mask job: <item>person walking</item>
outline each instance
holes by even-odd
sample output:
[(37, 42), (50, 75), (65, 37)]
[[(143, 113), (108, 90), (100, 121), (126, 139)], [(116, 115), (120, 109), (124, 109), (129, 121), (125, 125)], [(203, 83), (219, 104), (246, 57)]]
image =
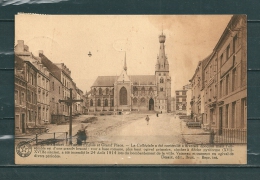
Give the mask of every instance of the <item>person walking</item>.
[(147, 126), (149, 123), (149, 116), (147, 115), (148, 116), (144, 119), (147, 121)]

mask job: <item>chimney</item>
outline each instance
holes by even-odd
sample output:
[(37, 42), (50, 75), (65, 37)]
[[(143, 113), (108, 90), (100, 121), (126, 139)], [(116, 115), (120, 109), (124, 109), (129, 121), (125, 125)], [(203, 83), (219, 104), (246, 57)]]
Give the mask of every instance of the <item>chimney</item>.
[(24, 50), (24, 40), (18, 40), (18, 43), (16, 47), (16, 51), (21, 52), (25, 51)]
[(43, 50), (39, 50), (39, 58), (41, 54), (42, 56), (43, 54)]

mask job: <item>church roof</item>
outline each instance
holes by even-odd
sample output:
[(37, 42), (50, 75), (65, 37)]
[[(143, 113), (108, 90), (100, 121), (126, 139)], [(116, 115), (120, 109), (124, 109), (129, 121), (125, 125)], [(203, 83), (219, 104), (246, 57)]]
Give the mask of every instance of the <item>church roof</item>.
[(155, 85), (156, 78), (155, 75), (129, 75), (130, 80), (132, 81), (135, 86), (135, 84), (140, 85), (138, 84), (143, 85)]
[(93, 85), (94, 86), (101, 86), (99, 87), (106, 86), (113, 86), (118, 77), (119, 76), (98, 76), (96, 80)]
[[(156, 78), (155, 75), (129, 75), (130, 80), (132, 81), (135, 86), (135, 84), (138, 85), (155, 85)], [(98, 76), (96, 80), (95, 81), (92, 86), (94, 87), (98, 87), (113, 86), (116, 81), (118, 78), (118, 76)]]

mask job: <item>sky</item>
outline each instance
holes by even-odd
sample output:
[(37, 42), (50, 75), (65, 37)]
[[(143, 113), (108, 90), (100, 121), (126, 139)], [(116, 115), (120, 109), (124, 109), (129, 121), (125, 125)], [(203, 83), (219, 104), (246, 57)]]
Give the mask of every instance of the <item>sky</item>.
[[(39, 50), (43, 50), (44, 54), (54, 63), (64, 63), (71, 71), (71, 75), (78, 88), (84, 92), (89, 91), (97, 76), (113, 76), (120, 75), (123, 69), (125, 54), (126, 54), (127, 69), (128, 75), (154, 75), (156, 62), (159, 51), (159, 35), (163, 32), (166, 36), (165, 49), (170, 66), (170, 73), (172, 81), (172, 94), (183, 86), (188, 84), (194, 73), (199, 61), (208, 56), (213, 50), (232, 16), (230, 15), (79, 15), (47, 15), (25, 14), (18, 14), (15, 18), (15, 46), (18, 40), (23, 40), (33, 54), (37, 56)], [(92, 56), (87, 56), (90, 51)]]

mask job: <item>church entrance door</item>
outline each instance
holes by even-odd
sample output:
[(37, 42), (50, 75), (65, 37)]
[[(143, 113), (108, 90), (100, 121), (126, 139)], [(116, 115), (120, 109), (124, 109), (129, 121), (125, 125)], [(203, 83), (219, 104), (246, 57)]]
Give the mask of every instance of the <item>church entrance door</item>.
[(149, 110), (154, 110), (154, 100), (151, 98), (149, 101)]

